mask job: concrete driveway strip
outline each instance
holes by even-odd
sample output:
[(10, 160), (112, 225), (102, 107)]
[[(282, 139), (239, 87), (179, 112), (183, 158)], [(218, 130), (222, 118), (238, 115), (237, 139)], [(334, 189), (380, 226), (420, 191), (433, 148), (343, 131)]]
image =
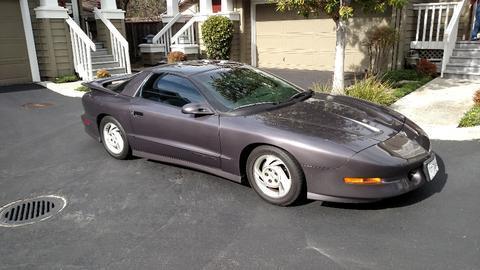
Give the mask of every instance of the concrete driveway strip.
[(432, 138), (446, 140), (465, 140), (480, 139), (480, 127), (466, 128), (457, 128), (458, 125), (465, 112), (469, 110), (474, 104), (472, 99), (475, 91), (480, 90), (480, 81), (462, 80), (436, 78), (416, 91), (402, 98), (392, 105), (391, 107), (411, 119), (424, 129)]
[[(46, 194), (57, 194), (65, 197), (69, 203), (62, 212), (48, 220), (26, 226), (13, 228), (0, 228), (0, 269), (383, 269), (477, 269), (480, 264), (480, 225), (479, 206), (480, 144), (475, 141), (460, 142), (434, 141), (433, 148), (437, 153), (441, 170), (438, 177), (424, 188), (397, 198), (373, 204), (360, 205), (311, 202), (287, 208), (270, 205), (258, 198), (250, 188), (209, 174), (143, 159), (120, 161), (110, 158), (100, 145), (84, 133), (79, 116), (82, 110), (79, 98), (64, 97), (44, 89), (24, 87), (21, 92), (13, 88), (0, 88), (0, 206), (16, 200)], [(54, 105), (41, 109), (26, 109), (22, 104), (46, 101)]]

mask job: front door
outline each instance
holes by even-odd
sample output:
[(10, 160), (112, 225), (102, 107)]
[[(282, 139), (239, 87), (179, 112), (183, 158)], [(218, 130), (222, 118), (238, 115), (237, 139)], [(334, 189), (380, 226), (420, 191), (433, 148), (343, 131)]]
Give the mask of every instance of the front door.
[(204, 98), (187, 78), (171, 74), (154, 74), (148, 80), (131, 107), (131, 121), (133, 129), (133, 144), (135, 149), (152, 154), (183, 160), (214, 168), (220, 167), (219, 119), (218, 115), (197, 116), (182, 113), (181, 107), (188, 103), (206, 103)]

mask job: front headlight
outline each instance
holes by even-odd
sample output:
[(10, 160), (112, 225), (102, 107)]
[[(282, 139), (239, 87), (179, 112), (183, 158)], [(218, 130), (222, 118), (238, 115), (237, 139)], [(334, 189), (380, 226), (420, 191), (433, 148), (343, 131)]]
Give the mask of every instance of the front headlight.
[(405, 132), (401, 131), (394, 136), (390, 138), (383, 142), (379, 143), (379, 146), (393, 156), (406, 159), (410, 159), (418, 156), (424, 154), (428, 153), (427, 150), (415, 141), (410, 139)]

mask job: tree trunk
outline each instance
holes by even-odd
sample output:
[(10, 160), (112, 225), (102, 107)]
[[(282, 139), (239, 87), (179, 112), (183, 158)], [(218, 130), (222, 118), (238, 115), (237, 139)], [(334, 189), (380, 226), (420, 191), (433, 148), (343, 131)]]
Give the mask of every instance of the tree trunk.
[(345, 58), (346, 36), (346, 25), (344, 20), (340, 19), (335, 21), (336, 25), (336, 37), (335, 58), (335, 62), (333, 80), (332, 93), (337, 94), (344, 94), (344, 66)]

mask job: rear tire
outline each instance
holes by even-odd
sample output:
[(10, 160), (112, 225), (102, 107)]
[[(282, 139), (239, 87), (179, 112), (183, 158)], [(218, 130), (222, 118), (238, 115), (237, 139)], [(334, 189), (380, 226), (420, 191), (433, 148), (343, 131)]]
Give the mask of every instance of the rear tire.
[(247, 177), (251, 186), (260, 197), (268, 202), (276, 205), (285, 206), (291, 205), (304, 195), (305, 178), (302, 169), (296, 160), (287, 152), (281, 149), (271, 146), (261, 146), (254, 149), (250, 154), (247, 160), (246, 167)]
[(114, 118), (110, 116), (105, 116), (101, 121), (99, 126), (101, 138), (103, 144), (106, 151), (113, 157), (120, 160), (125, 159), (130, 156), (131, 150), (124, 130), (120, 123)]

